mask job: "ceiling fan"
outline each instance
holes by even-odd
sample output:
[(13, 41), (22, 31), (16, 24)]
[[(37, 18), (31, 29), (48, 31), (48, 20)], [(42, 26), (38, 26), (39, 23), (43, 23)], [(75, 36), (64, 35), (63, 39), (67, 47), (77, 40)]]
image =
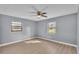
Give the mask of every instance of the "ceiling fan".
[(47, 13), (43, 11), (46, 9), (47, 9), (47, 7), (43, 8), (44, 9), (39, 10), (33, 6), (32, 7), (34, 11), (30, 13), (34, 13), (33, 17), (34, 16), (41, 17), (46, 17), (44, 18), (48, 17), (46, 15)]

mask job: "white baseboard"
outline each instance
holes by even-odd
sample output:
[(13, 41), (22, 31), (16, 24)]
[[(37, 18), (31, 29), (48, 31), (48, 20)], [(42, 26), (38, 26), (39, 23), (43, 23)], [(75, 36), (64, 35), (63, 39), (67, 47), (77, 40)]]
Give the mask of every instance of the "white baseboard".
[(25, 38), (20, 40), (7, 43), (0, 44), (0, 47), (12, 44), (20, 42), (27, 40), (33, 39), (35, 37), (27, 37)]
[(58, 41), (49, 39), (42, 37), (36, 37), (38, 38), (50, 41), (57, 43), (58, 43), (66, 45), (72, 46), (77, 48), (77, 45), (68, 43)]
[(68, 43), (58, 41), (49, 39), (42, 37), (27, 37), (22, 40), (15, 41), (7, 43), (0, 44), (0, 47), (12, 44), (20, 42), (27, 40), (33, 39), (34, 38), (38, 38), (50, 41), (58, 43), (67, 45), (72, 46), (77, 48), (77, 45)]

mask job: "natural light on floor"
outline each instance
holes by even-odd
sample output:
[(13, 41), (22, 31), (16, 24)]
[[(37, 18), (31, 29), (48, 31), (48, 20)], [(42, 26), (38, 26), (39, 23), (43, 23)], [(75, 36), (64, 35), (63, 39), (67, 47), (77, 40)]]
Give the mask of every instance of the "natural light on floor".
[(41, 41), (37, 40), (33, 40), (29, 41), (25, 41), (25, 43), (41, 43)]

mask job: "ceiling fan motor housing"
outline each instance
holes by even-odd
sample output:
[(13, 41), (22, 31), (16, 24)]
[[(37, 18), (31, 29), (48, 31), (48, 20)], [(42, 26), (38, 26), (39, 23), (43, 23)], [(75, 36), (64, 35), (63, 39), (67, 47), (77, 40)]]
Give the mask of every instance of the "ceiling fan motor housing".
[(41, 15), (41, 11), (37, 11), (37, 15)]

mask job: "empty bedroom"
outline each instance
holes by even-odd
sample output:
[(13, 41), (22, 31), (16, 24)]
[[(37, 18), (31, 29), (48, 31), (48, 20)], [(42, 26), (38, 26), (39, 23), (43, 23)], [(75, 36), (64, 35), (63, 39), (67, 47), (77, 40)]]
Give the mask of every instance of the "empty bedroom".
[(0, 4), (0, 54), (78, 54), (79, 52), (79, 5), (77, 4)]

